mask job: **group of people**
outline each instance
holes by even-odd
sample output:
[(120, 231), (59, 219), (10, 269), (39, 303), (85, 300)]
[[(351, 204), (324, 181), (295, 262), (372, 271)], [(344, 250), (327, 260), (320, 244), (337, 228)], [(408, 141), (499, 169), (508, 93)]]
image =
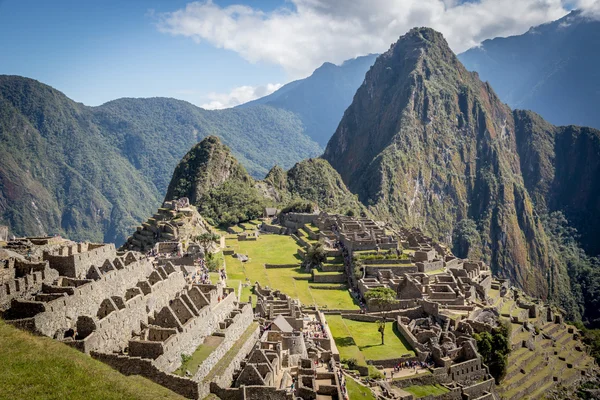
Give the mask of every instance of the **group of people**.
[(211, 284), (208, 267), (207, 269), (205, 261), (206, 260), (200, 259), (198, 261), (198, 266), (195, 272), (192, 273), (189, 277), (189, 283), (194, 284)]
[(306, 328), (303, 333), (305, 339), (310, 338), (321, 338), (328, 339), (327, 333), (323, 324), (323, 323), (316, 321), (311, 321)]
[(411, 361), (406, 361), (399, 363), (394, 367), (394, 371), (392, 372), (392, 376), (393, 378), (393, 372), (397, 372), (401, 371), (403, 369), (415, 369), (415, 373), (418, 368), (425, 368), (432, 367), (434, 366), (433, 362), (429, 361), (424, 362), (422, 361), (415, 360)]

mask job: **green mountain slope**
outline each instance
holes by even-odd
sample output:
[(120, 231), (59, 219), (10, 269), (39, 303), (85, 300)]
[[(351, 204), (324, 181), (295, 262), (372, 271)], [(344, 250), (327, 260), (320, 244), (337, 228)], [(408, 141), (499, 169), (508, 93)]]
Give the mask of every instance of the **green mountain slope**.
[(73, 239), (122, 243), (135, 226), (147, 218), (162, 200), (174, 168), (188, 148), (210, 134), (220, 135), (254, 176), (262, 177), (276, 164), (292, 166), (297, 160), (320, 154), (320, 147), (304, 134), (302, 122), (290, 112), (267, 106), (217, 111), (206, 111), (182, 101), (162, 98), (142, 99), (120, 99), (98, 107), (88, 107), (74, 102), (58, 91), (31, 79), (0, 75), (0, 224), (7, 224), (16, 235), (64, 234)]
[(286, 172), (280, 166), (274, 166), (263, 181), (253, 180), (227, 147), (217, 137), (211, 136), (204, 139), (190, 150), (182, 159), (174, 171), (165, 200), (170, 200), (182, 197), (188, 197), (192, 203), (197, 205), (200, 213), (210, 221), (216, 224), (230, 225), (260, 217), (265, 207), (277, 207), (281, 208), (299, 201), (308, 202), (318, 205), (320, 209), (333, 212), (347, 213), (351, 211), (356, 214), (366, 211), (355, 196), (348, 190), (337, 172), (324, 159), (308, 159), (297, 163)]
[(526, 187), (521, 170), (513, 112), (500, 101), (489, 85), (481, 82), (477, 75), (467, 71), (452, 52), (441, 34), (426, 28), (415, 28), (404, 36), (378, 59), (367, 75), (325, 151), (324, 157), (338, 171), (348, 186), (378, 217), (408, 226), (420, 226), (440, 240), (451, 242), (459, 221), (472, 220), (477, 237), (469, 243), (480, 244), (478, 248), (462, 249), (463, 253), (481, 254), (491, 265), (494, 270), (535, 295), (569, 301), (569, 279), (564, 266), (549, 240)]

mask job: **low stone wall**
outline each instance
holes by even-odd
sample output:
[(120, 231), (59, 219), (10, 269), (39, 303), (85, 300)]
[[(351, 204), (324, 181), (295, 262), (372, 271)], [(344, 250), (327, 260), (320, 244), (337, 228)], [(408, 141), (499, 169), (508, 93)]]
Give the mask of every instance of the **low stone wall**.
[(257, 327), (250, 337), (248, 339), (239, 349), (235, 357), (221, 375), (216, 376), (209, 382), (202, 382), (199, 387), (199, 398), (202, 399), (210, 394), (210, 387), (211, 383), (214, 383), (220, 387), (227, 387), (231, 386), (235, 370), (239, 369), (242, 362), (253, 349), (255, 344), (258, 340), (260, 335), (260, 327)]
[(220, 343), (218, 347), (214, 349), (212, 353), (203, 361), (198, 370), (194, 375), (193, 379), (198, 382), (201, 382), (204, 378), (222, 357), (226, 354), (245, 331), (252, 322), (254, 317), (251, 305), (247, 304), (243, 308), (242, 312), (236, 318), (235, 322), (226, 329), (223, 342)]
[(264, 264), (265, 268), (269, 269), (284, 268), (296, 268), (300, 267), (300, 264)]
[(121, 355), (92, 352), (91, 356), (95, 359), (102, 361), (126, 376), (135, 375), (140, 375), (177, 393), (189, 399), (197, 399), (203, 397), (199, 397), (199, 390), (198, 383), (190, 379), (177, 376), (172, 374), (166, 373), (157, 368), (151, 360), (143, 359), (136, 357), (130, 357)]
[(414, 273), (418, 272), (417, 266), (410, 264), (404, 265), (368, 265), (365, 267), (367, 276), (377, 276), (380, 270), (391, 270), (394, 274), (399, 275), (406, 273)]
[(412, 264), (411, 260), (409, 259), (364, 259), (362, 261), (364, 265), (398, 265), (400, 264), (404, 266), (404, 265), (408, 265)]
[(312, 279), (314, 283), (342, 283), (346, 282), (346, 278), (345, 274), (341, 273), (337, 274), (327, 274), (319, 273), (314, 270), (313, 269)]

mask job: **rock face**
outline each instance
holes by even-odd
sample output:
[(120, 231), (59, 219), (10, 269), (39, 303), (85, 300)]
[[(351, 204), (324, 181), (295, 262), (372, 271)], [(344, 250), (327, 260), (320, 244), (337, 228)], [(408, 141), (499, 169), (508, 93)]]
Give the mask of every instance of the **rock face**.
[(600, 242), (597, 238), (597, 232), (600, 222), (600, 130), (573, 126), (555, 127), (546, 122), (537, 114), (526, 111), (514, 111), (517, 142), (524, 182), (535, 204), (537, 210), (541, 215), (554, 211), (562, 211), (571, 225), (578, 230), (583, 248), (592, 255), (600, 255)]
[(419, 226), (438, 239), (450, 242), (454, 227), (462, 220), (470, 219), (476, 222), (483, 257), (497, 273), (510, 278), (531, 293), (545, 298), (568, 290), (568, 277), (561, 269), (538, 217), (524, 181), (518, 149), (518, 139), (528, 135), (528, 127), (515, 121), (513, 111), (500, 101), (490, 86), (480, 81), (477, 74), (468, 72), (453, 53), (440, 33), (426, 28), (414, 28), (378, 59), (367, 75), (326, 149), (324, 156), (339, 173), (351, 191), (358, 194), (361, 201), (369, 206), (376, 216), (406, 226)]
[(212, 189), (220, 186), (227, 181), (240, 181), (252, 186), (253, 181), (244, 168), (231, 153), (228, 147), (221, 143), (217, 136), (209, 136), (193, 147), (178, 164), (174, 172), (166, 194), (165, 201), (186, 197), (195, 205), (200, 199)]

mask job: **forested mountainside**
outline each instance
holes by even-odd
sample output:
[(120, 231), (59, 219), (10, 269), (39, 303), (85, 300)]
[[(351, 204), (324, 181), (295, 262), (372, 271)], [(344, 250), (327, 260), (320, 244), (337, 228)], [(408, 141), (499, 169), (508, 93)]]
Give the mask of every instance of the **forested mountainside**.
[[(535, 295), (556, 300), (575, 314), (580, 312), (572, 293), (570, 276), (576, 275), (562, 253), (562, 248), (548, 232), (557, 226), (547, 223), (551, 211), (569, 212), (563, 200), (554, 194), (566, 185), (572, 188), (586, 187), (577, 204), (599, 211), (594, 193), (599, 177), (593, 173), (597, 160), (582, 175), (581, 162), (572, 154), (582, 150), (576, 142), (585, 141), (590, 147), (582, 157), (591, 163), (598, 151), (598, 130), (576, 128), (555, 128), (531, 112), (513, 111), (502, 103), (489, 84), (481, 82), (476, 74), (467, 71), (450, 49), (441, 34), (426, 28), (414, 28), (376, 60), (327, 146), (324, 156), (339, 173), (350, 189), (378, 217), (401, 225), (421, 227), (438, 239), (454, 243), (458, 256), (481, 257), (490, 263), (495, 271)], [(570, 143), (558, 157), (553, 149)], [(543, 136), (543, 140), (534, 139), (535, 134)]]
[(373, 64), (377, 55), (371, 54), (346, 61), (338, 66), (331, 63), (325, 63), (317, 69), (309, 77), (289, 83), (270, 95), (239, 106), (239, 108), (244, 108), (258, 104), (264, 104), (294, 112), (301, 119), (305, 126), (306, 132), (312, 139), (324, 147), (329, 139), (334, 133), (345, 110), (350, 104), (356, 91), (363, 81), (366, 73)]
[(600, 60), (600, 55), (597, 50), (600, 46), (600, 21), (579, 11), (573, 11), (566, 16), (553, 22), (534, 27), (524, 34), (505, 38), (497, 38), (485, 41), (478, 47), (468, 50), (458, 56), (467, 69), (478, 72), (482, 80), (490, 82), (497, 92), (500, 99), (515, 108), (532, 110), (540, 114), (551, 123), (558, 125), (582, 125), (600, 128), (600, 115), (597, 111), (600, 104), (600, 72), (597, 66)]
[(204, 139), (190, 150), (183, 158), (175, 169), (165, 200), (187, 197), (198, 207), (200, 213), (210, 222), (214, 224), (231, 225), (257, 218), (262, 215), (265, 207), (300, 207), (317, 205), (320, 209), (333, 212), (348, 213), (357, 215), (366, 210), (346, 187), (338, 173), (323, 159), (307, 159), (296, 164), (286, 172), (280, 166), (275, 166), (262, 181), (253, 180), (227, 147), (215, 135)]
[(35, 80), (14, 76), (0, 76), (0, 224), (9, 225), (11, 231), (18, 235), (63, 234), (73, 239), (122, 243), (135, 226), (147, 218), (160, 203), (165, 193), (174, 168), (188, 149), (209, 134), (219, 135), (255, 177), (264, 177), (275, 163), (289, 167), (299, 160), (320, 154), (320, 147), (304, 133), (302, 122), (291, 112), (261, 105), (242, 109), (207, 111), (183, 101), (164, 98), (138, 99), (119, 99), (97, 107), (88, 107), (73, 101), (60, 92)]

